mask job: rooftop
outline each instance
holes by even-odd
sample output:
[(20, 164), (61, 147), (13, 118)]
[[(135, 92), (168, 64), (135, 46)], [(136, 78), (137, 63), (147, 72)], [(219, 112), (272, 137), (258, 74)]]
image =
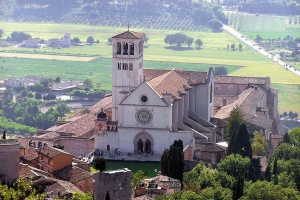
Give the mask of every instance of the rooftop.
[(144, 37), (145, 35), (146, 34), (142, 33), (131, 31), (128, 30), (128, 31), (122, 33), (114, 36), (111, 38), (117, 38), (132, 39), (140, 39)]
[(48, 157), (52, 158), (61, 154), (65, 154), (72, 155), (60, 149), (52, 147), (46, 146), (41, 147), (43, 148), (38, 149), (38, 152), (47, 156)]

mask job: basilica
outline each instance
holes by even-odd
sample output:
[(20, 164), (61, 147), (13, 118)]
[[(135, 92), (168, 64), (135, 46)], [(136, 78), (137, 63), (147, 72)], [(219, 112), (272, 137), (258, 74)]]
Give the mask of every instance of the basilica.
[(93, 106), (76, 114), (73, 118), (57, 122), (56, 125), (46, 130), (39, 130), (35, 136), (18, 139), (25, 147), (30, 146), (40, 148), (44, 145), (60, 145), (68, 152), (77, 156), (82, 154), (86, 155), (95, 150), (103, 152), (126, 152), (130, 155), (135, 154), (161, 155), (175, 140), (182, 140), (184, 148), (184, 159), (189, 160), (201, 160), (214, 164), (218, 163), (225, 155), (226, 148), (217, 142), (223, 142), (223, 134), (228, 122), (230, 111), (236, 107), (240, 108), (251, 135), (254, 130), (263, 131), (266, 139), (269, 143), (270, 151), (276, 146), (283, 134), (278, 112), (278, 91), (270, 87), (270, 77), (262, 77), (215, 76), (212, 67), (206, 72), (180, 70), (179, 68), (161, 70), (144, 68), (143, 59), (144, 51), (144, 34), (128, 30), (113, 37), (112, 56), (112, 93), (107, 95), (100, 101)]

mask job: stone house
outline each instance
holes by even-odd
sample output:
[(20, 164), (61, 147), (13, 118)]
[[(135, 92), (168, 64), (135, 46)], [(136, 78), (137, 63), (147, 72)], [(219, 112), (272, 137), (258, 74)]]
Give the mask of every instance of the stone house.
[(38, 149), (38, 168), (39, 168), (47, 172), (51, 173), (53, 172), (72, 165), (72, 161), (73, 155), (70, 154), (60, 149), (59, 149), (52, 147), (46, 146), (44, 146)]

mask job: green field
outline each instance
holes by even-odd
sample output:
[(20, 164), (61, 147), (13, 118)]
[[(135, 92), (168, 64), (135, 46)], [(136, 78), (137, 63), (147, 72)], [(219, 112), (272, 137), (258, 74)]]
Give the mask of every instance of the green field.
[[(34, 37), (45, 39), (56, 37), (62, 37), (64, 33), (70, 32), (72, 37), (78, 37), (84, 42), (89, 35), (100, 40), (100, 44), (89, 45), (82, 47), (76, 47), (56, 49), (51, 48), (35, 49), (30, 49), (11, 47), (5, 48), (1, 46), (0, 50), (39, 51), (34, 53), (50, 52), (55, 53), (59, 57), (60, 54), (67, 54), (74, 55), (83, 53), (91, 56), (98, 55), (98, 58), (89, 62), (78, 62), (40, 59), (35, 59), (1, 58), (0, 65), (1, 80), (12, 76), (37, 75), (54, 78), (59, 76), (63, 79), (69, 79), (82, 81), (90, 77), (94, 83), (100, 83), (103, 89), (111, 89), (111, 57), (112, 47), (106, 43), (108, 38), (126, 30), (126, 28), (119, 28), (78, 25), (56, 24), (10, 23), (0, 23), (0, 27), (3, 27), (6, 38), (12, 31), (24, 31), (31, 34)], [(235, 43), (237, 47), (240, 42), (226, 32), (217, 33), (207, 32), (197, 32), (191, 31), (183, 33), (196, 39), (201, 38), (204, 44), (202, 50), (196, 50), (193, 44), (191, 50), (170, 50), (164, 42), (164, 36), (177, 31), (146, 29), (135, 29), (133, 30), (147, 33), (149, 40), (144, 52), (145, 68), (169, 69), (175, 67), (192, 70), (207, 70), (209, 66), (222, 65), (226, 65), (229, 71), (230, 75), (270, 77), (272, 83), (282, 87), (280, 91), (284, 93), (285, 88), (290, 84), (300, 85), (300, 77), (284, 69), (277, 64), (254, 51), (245, 45), (243, 45), (243, 51), (227, 51), (225, 46)], [(288, 109), (284, 106), (292, 105), (295, 111), (300, 112), (299, 99), (297, 86), (287, 89), (298, 97), (289, 102), (285, 101), (285, 98), (280, 98), (279, 107), (281, 111)], [(297, 36), (300, 32), (296, 32), (298, 25), (291, 28)]]

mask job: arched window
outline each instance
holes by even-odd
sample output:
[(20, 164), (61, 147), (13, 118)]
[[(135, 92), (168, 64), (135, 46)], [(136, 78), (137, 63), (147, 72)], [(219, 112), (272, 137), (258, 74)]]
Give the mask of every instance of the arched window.
[(33, 143), (31, 139), (29, 142), (29, 147), (33, 147)]
[(120, 55), (121, 55), (121, 43), (119, 41), (117, 44), (117, 54)]
[(134, 43), (130, 43), (130, 55), (134, 55)]
[(107, 151), (110, 151), (110, 145), (107, 145)]
[(152, 149), (151, 146), (151, 142), (148, 138), (145, 143), (145, 152), (147, 153), (151, 153)]
[(123, 44), (123, 55), (128, 55), (128, 44), (129, 43), (125, 42)]
[(143, 142), (140, 138), (137, 143), (137, 148), (138, 152), (143, 152), (144, 147)]
[(38, 148), (41, 148), (42, 146), (42, 142), (38, 142)]

